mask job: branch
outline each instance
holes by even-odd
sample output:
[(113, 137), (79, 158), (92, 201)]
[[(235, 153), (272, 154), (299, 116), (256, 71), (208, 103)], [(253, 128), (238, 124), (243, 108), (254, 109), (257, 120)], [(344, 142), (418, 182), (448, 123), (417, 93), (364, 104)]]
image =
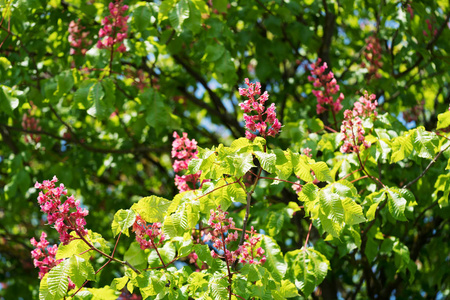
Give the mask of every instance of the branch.
[(426, 174), (427, 172), (431, 167), (437, 160), (442, 153), (450, 147), (450, 145), (445, 148), (440, 150), (440, 151), (430, 162), (423, 172), (416, 178), (410, 182), (404, 185), (402, 188), (407, 188), (409, 187), (416, 182)]
[[(439, 38), (445, 28), (450, 19), (450, 13), (448, 13), (444, 21), (441, 25), (438, 31), (431, 41), (427, 44), (426, 49), (427, 50), (431, 50), (433, 46)], [(403, 76), (411, 71), (415, 68), (423, 61), (424, 57), (419, 53), (417, 53), (419, 57), (413, 65), (408, 68), (404, 71), (397, 74), (393, 74), (391, 75), (395, 78), (399, 78)]]

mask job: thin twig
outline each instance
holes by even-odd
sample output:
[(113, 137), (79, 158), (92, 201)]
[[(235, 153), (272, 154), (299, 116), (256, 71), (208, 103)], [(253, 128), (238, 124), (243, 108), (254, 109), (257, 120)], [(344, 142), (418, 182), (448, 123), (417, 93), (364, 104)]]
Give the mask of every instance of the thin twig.
[(423, 172), (416, 178), (410, 182), (404, 185), (402, 188), (407, 188), (409, 187), (416, 182), (426, 174), (426, 173), (437, 160), (442, 153), (450, 147), (450, 145), (440, 151), (430, 162)]

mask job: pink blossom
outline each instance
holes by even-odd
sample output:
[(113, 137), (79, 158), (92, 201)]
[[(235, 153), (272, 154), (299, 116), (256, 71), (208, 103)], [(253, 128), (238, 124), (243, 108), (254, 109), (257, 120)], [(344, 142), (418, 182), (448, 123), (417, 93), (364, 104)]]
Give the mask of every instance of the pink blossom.
[[(239, 88), (239, 95), (250, 98), (239, 105), (244, 112), (244, 119), (246, 128), (248, 129), (245, 134), (247, 139), (252, 140), (259, 134), (264, 138), (278, 134), (282, 126), (276, 116), (275, 110), (276, 108), (273, 102), (266, 110), (264, 105), (270, 96), (266, 90), (261, 96), (261, 86), (260, 82), (252, 83), (246, 77), (245, 82), (248, 88)], [(257, 114), (250, 115), (253, 111)]]
[(381, 53), (382, 51), (381, 45), (379, 39), (375, 35), (371, 35), (365, 40), (367, 45), (364, 51), (363, 57), (365, 58), (366, 62), (361, 62), (361, 67), (367, 68), (368, 72), (368, 76), (367, 77), (369, 81), (373, 78), (377, 78), (377, 79), (381, 78), (381, 74), (377, 71), (383, 66)]
[(147, 223), (143, 218), (138, 215), (132, 227), (132, 231), (136, 233), (136, 240), (139, 244), (142, 250), (149, 249), (154, 249), (162, 245), (165, 240), (165, 236), (162, 232), (161, 228), (163, 224), (156, 222), (151, 224), (147, 224)]
[[(172, 158), (175, 158), (173, 165), (173, 168), (176, 173), (178, 173), (188, 169), (188, 165), (191, 160), (197, 157), (198, 152), (197, 149), (197, 143), (194, 139), (190, 140), (188, 138), (187, 133), (183, 133), (183, 137), (180, 137), (177, 132), (173, 132), (173, 136), (175, 139), (172, 144), (172, 150), (171, 152)], [(175, 175), (175, 183), (179, 191), (182, 192), (197, 188), (200, 183), (199, 180), (202, 171), (200, 171), (194, 174), (182, 175)], [(192, 188), (188, 185), (191, 184)]]
[[(32, 116), (35, 114), (36, 106), (30, 101), (31, 108), (27, 113), (23, 114), (22, 119), (21, 125), (24, 130), (36, 131), (40, 131), (41, 130), (41, 126), (39, 126), (39, 124), (40, 120)], [(33, 143), (38, 144), (41, 139), (41, 135), (37, 134), (30, 133), (25, 135), (24, 136), (25, 143)]]
[(108, 6), (110, 15), (106, 16), (102, 21), (103, 28), (99, 30), (99, 39), (96, 46), (100, 49), (107, 49), (115, 50), (122, 53), (126, 52), (126, 48), (123, 42), (127, 35), (128, 27), (127, 23), (129, 16), (124, 16), (125, 12), (128, 10), (128, 6), (122, 4), (122, 0), (116, 0), (116, 3), (110, 2)]
[(365, 90), (364, 96), (360, 97), (358, 102), (355, 102), (353, 110), (346, 110), (344, 113), (344, 120), (341, 126), (341, 138), (344, 142), (340, 149), (341, 153), (349, 153), (353, 152), (358, 153), (360, 152), (360, 145), (362, 145), (366, 148), (370, 148), (371, 144), (365, 140), (365, 132), (362, 123), (362, 118), (366, 118), (372, 116), (376, 118), (377, 114), (376, 109), (377, 103), (376, 96), (373, 94), (369, 95)]
[(311, 76), (308, 76), (308, 80), (312, 82), (315, 88), (319, 88), (323, 87), (325, 91), (319, 90), (312, 90), (313, 95), (317, 98), (317, 103), (316, 110), (317, 114), (320, 114), (332, 109), (334, 113), (339, 112), (342, 108), (341, 102), (344, 98), (344, 96), (341, 92), (338, 97), (334, 101), (334, 95), (338, 93), (340, 89), (339, 85), (338, 85), (333, 73), (331, 71), (327, 74), (324, 73), (328, 67), (325, 61), (320, 67), (321, 60), (320, 58), (314, 63), (310, 64), (310, 68)]
[(70, 54), (73, 55), (77, 54), (79, 50), (81, 55), (85, 55), (86, 52), (88, 47), (92, 44), (92, 40), (88, 39), (89, 31), (84, 31), (85, 27), (80, 24), (80, 20), (79, 18), (76, 22), (72, 20), (69, 24), (69, 29), (68, 27), (69, 35), (68, 40), (72, 48), (70, 50)]
[[(57, 260), (55, 259), (58, 246), (54, 245), (50, 246), (48, 241), (46, 240), (47, 236), (46, 232), (42, 232), (38, 243), (34, 237), (30, 239), (31, 245), (36, 248), (30, 252), (33, 259), (35, 267), (39, 269), (39, 279), (42, 279), (52, 268), (56, 266), (63, 261), (63, 259)], [(69, 283), (68, 290), (75, 288), (75, 284), (69, 279)]]
[(75, 201), (73, 196), (68, 197), (64, 203), (62, 203), (62, 197), (67, 195), (67, 191), (62, 183), (58, 188), (54, 185), (58, 180), (55, 175), (51, 181), (45, 180), (41, 183), (36, 182), (34, 187), (41, 190), (38, 197), (38, 202), (41, 208), (41, 211), (47, 214), (47, 220), (49, 224), (54, 224), (54, 227), (60, 235), (60, 240), (66, 246), (74, 237), (68, 233), (73, 230), (79, 235), (83, 236), (87, 234), (87, 230), (83, 228), (86, 223), (85, 218), (88, 214), (87, 209), (80, 208), (80, 201)]

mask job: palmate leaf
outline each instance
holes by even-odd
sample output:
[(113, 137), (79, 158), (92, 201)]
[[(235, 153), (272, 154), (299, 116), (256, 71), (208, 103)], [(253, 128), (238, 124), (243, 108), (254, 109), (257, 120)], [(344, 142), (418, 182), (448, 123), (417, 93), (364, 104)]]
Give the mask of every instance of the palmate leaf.
[(159, 197), (155, 196), (151, 196), (149, 197), (145, 197), (141, 199), (131, 207), (132, 210), (139, 214), (142, 218), (148, 222), (163, 222), (167, 211), (172, 201)]
[(134, 224), (136, 217), (136, 215), (134, 211), (130, 209), (131, 210), (123, 210), (121, 209), (115, 214), (114, 219), (112, 223), (112, 229), (114, 237), (118, 235), (121, 231), (122, 232), (128, 236), (129, 236), (128, 229), (130, 227)]
[[(351, 226), (366, 221), (362, 208), (356, 201), (359, 197), (356, 189), (350, 182), (343, 180), (330, 184), (324, 188), (319, 193), (319, 200), (320, 208), (318, 217), (324, 230), (329, 233), (334, 237), (339, 238), (343, 228), (347, 225)], [(317, 219), (316, 215), (312, 215), (312, 219)]]
[(324, 279), (328, 271), (330, 264), (324, 255), (317, 251), (311, 248), (303, 248), (300, 250), (291, 251), (286, 253), (285, 258), (289, 268), (287, 275), (295, 282), (295, 286), (300, 289), (306, 299)]

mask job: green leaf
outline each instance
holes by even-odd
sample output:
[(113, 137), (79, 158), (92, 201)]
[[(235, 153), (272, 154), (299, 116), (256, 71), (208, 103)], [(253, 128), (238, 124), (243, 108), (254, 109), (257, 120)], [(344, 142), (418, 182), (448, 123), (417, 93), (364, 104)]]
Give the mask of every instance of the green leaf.
[(288, 280), (282, 280), (280, 289), (279, 290), (279, 295), (284, 298), (290, 298), (299, 296), (298, 291), (294, 283), (293, 283)]
[(178, 257), (184, 257), (188, 255), (192, 252), (193, 246), (193, 242), (191, 238), (187, 240), (183, 240), (177, 244), (177, 247)]
[(413, 148), (412, 139), (412, 135), (410, 135), (405, 137), (401, 136), (398, 137), (393, 140), (392, 145), (392, 153), (390, 163), (395, 163), (399, 161), (409, 157), (409, 156), (412, 152)]
[(355, 201), (350, 198), (347, 198), (343, 200), (343, 206), (345, 213), (345, 223), (348, 225), (353, 225), (358, 224), (364, 222), (366, 222), (366, 218), (364, 216), (362, 209), (362, 207), (355, 202)]
[(265, 251), (266, 261), (263, 266), (265, 268), (270, 272), (272, 276), (275, 280), (280, 281), (284, 278), (287, 268), (286, 262), (284, 260), (280, 249), (275, 240), (270, 237), (264, 234), (262, 239), (261, 246)]
[(172, 120), (171, 119), (170, 111), (165, 104), (165, 100), (162, 96), (158, 91), (151, 88), (147, 88), (139, 97), (143, 105), (146, 109), (145, 113), (146, 117), (145, 118), (146, 122), (150, 127), (154, 128), (157, 134), (159, 134), (165, 126), (173, 125), (168, 123)]
[[(176, 249), (173, 243), (166, 243), (162, 248), (158, 248), (158, 252), (156, 252), (153, 248), (148, 257), (148, 261), (149, 267), (158, 267), (163, 266), (161, 259), (163, 260), (165, 264), (166, 264), (172, 261), (175, 257), (176, 253)], [(159, 256), (158, 254), (159, 251)]]
[(180, 0), (175, 6), (170, 13), (169, 16), (170, 23), (177, 32), (181, 32), (182, 30), (182, 26), (184, 22), (189, 16), (189, 5), (187, 0)]
[(45, 299), (48, 300), (52, 299), (58, 300), (62, 298), (66, 295), (68, 287), (69, 282), (70, 266), (70, 260), (64, 260), (59, 264), (51, 269), (48, 276), (47, 280), (48, 288), (48, 293)]
[(86, 260), (78, 256), (74, 255), (69, 260), (70, 274), (70, 278), (75, 284), (78, 288), (86, 281), (84, 280), (95, 280), (95, 272), (91, 264)]
[(75, 107), (79, 109), (88, 109), (91, 105), (89, 101), (88, 102), (88, 97), (91, 87), (94, 85), (95, 81), (91, 80), (86, 80), (81, 83), (79, 88), (78, 88), (74, 94), (74, 97)]
[(255, 151), (254, 153), (260, 163), (262, 168), (269, 173), (275, 173), (276, 171), (276, 167), (275, 165), (277, 157), (274, 153), (267, 153), (260, 151)]
[(141, 216), (145, 220), (150, 223), (157, 222), (163, 222), (168, 209), (172, 201), (159, 197), (155, 196), (151, 196), (149, 197), (145, 197), (141, 199), (130, 208)]
[(228, 283), (224, 278), (223, 280), (223, 276), (216, 276), (210, 281), (209, 288), (209, 292), (213, 300), (225, 300), (229, 299), (228, 296), (228, 291), (227, 286), (228, 288)]
[(92, 106), (88, 109), (87, 113), (92, 116), (95, 117), (104, 118), (108, 116), (106, 114), (107, 112), (106, 108), (102, 100), (105, 94), (103, 90), (102, 84), (100, 82), (96, 82), (95, 84), (90, 87), (87, 97), (88, 101), (90, 102)]
[[(79, 255), (80, 253), (84, 252), (89, 249), (89, 247), (85, 242), (80, 239), (76, 239), (71, 241), (68, 245), (59, 244), (55, 259), (57, 260), (71, 257), (75, 255)], [(80, 257), (82, 257), (86, 259), (90, 257), (90, 253), (85, 253), (85, 254)]]
[[(215, 185), (211, 184), (209, 188), (203, 191), (204, 194), (209, 193), (206, 197), (200, 198), (200, 202), (210, 201), (215, 204), (214, 209), (220, 205), (222, 210), (227, 210), (230, 205), (234, 202), (238, 202), (246, 204), (246, 193), (238, 183), (229, 184), (231, 180), (220, 179)], [(209, 209), (207, 212), (209, 213)]]
[[(307, 182), (313, 181), (314, 178), (311, 174), (311, 168), (309, 164), (308, 159), (305, 155), (303, 155), (293, 154), (292, 152), (291, 156), (292, 160), (292, 164), (294, 171), (295, 175), (299, 177), (301, 179)], [(320, 169), (320, 165), (316, 168)]]
[(205, 263), (209, 266), (211, 266), (213, 261), (213, 259), (211, 255), (211, 249), (210, 251), (208, 245), (204, 245), (196, 244), (194, 246), (194, 250), (197, 255), (199, 260)]
[(390, 212), (391, 214), (396, 220), (405, 221), (407, 220), (405, 216), (405, 212), (407, 201), (402, 195), (400, 191), (398, 189), (394, 188), (387, 189), (389, 213)]
[(125, 277), (115, 278), (114, 278), (112, 283), (110, 287), (118, 291), (121, 291), (125, 286), (129, 280), (129, 277), (127, 276), (123, 276)]
[(235, 154), (231, 155), (226, 158), (231, 168), (232, 174), (229, 175), (233, 175), (237, 177), (241, 177), (247, 173), (251, 168), (256, 166), (253, 163), (253, 156), (249, 153), (244, 153), (240, 154)]
[(276, 161), (275, 166), (276, 170), (275, 172), (278, 178), (286, 180), (291, 176), (293, 170), (290, 152), (286, 151), (282, 151), (281, 149), (276, 149), (272, 151), (276, 156)]
[(433, 196), (437, 198), (438, 192), (443, 192), (442, 196), (438, 199), (439, 206), (442, 208), (447, 207), (449, 202), (450, 186), (450, 174), (443, 174), (439, 175), (435, 183), (434, 188), (436, 189), (433, 195)]
[(286, 261), (289, 267), (288, 276), (295, 282), (295, 286), (302, 291), (302, 292), (306, 299), (324, 279), (328, 271), (330, 264), (324, 255), (317, 251), (311, 248), (307, 249), (303, 248), (298, 250), (287, 252), (285, 256)]
[(431, 159), (435, 155), (438, 144), (438, 139), (436, 134), (429, 132), (425, 131), (425, 127), (419, 127), (415, 130), (414, 139), (414, 148), (418, 153), (419, 157)]
[(446, 128), (450, 126), (450, 111), (446, 111), (446, 112), (439, 114), (438, 117), (437, 129), (439, 129)]
[(267, 221), (266, 228), (270, 236), (275, 236), (280, 233), (280, 232), (283, 228), (284, 220), (284, 212), (282, 211), (271, 211), (269, 214)]
[(147, 264), (147, 256), (144, 251), (140, 247), (140, 246), (137, 242), (133, 242), (125, 253), (124, 256), (124, 260), (128, 262), (135, 267), (139, 269), (141, 269), (146, 268)]
[(89, 288), (88, 290), (93, 296), (92, 300), (116, 300), (118, 297), (118, 293), (116, 293), (116, 291), (108, 286), (105, 286), (101, 288)]
[(260, 280), (262, 278), (261, 274), (261, 270), (259, 270), (263, 267), (257, 265), (251, 264), (244, 264), (244, 265), (240, 271), (241, 274), (246, 276), (247, 278), (246, 277), (247, 280), (252, 282)]
[(118, 235), (121, 231), (122, 232), (128, 236), (129, 236), (128, 228), (132, 226), (134, 224), (136, 217), (136, 215), (134, 211), (130, 209), (131, 210), (122, 210), (122, 209), (115, 213), (114, 219), (112, 223), (112, 230), (114, 237)]
[(325, 162), (318, 162), (310, 165), (311, 169), (314, 171), (316, 178), (320, 181), (327, 181), (331, 182), (334, 181), (332, 177), (331, 178), (330, 170)]
[(140, 7), (136, 7), (133, 11), (133, 17), (136, 28), (141, 32), (147, 29), (148, 26), (150, 25), (151, 13), (150, 9), (146, 6), (138, 6)]
[(205, 57), (204, 59), (209, 62), (213, 62), (217, 60), (222, 57), (225, 51), (225, 47), (222, 45), (214, 43), (215, 44), (208, 44), (205, 50)]
[(74, 82), (73, 75), (71, 71), (67, 70), (56, 76), (57, 85), (57, 89), (54, 93), (55, 96), (60, 97), (69, 92), (72, 88), (74, 84)]
[(12, 96), (11, 94), (11, 90), (9, 87), (5, 86), (2, 85), (0, 91), (0, 110), (5, 112), (11, 116), (13, 116), (12, 111), (16, 109), (18, 107), (19, 103), (19, 99)]

